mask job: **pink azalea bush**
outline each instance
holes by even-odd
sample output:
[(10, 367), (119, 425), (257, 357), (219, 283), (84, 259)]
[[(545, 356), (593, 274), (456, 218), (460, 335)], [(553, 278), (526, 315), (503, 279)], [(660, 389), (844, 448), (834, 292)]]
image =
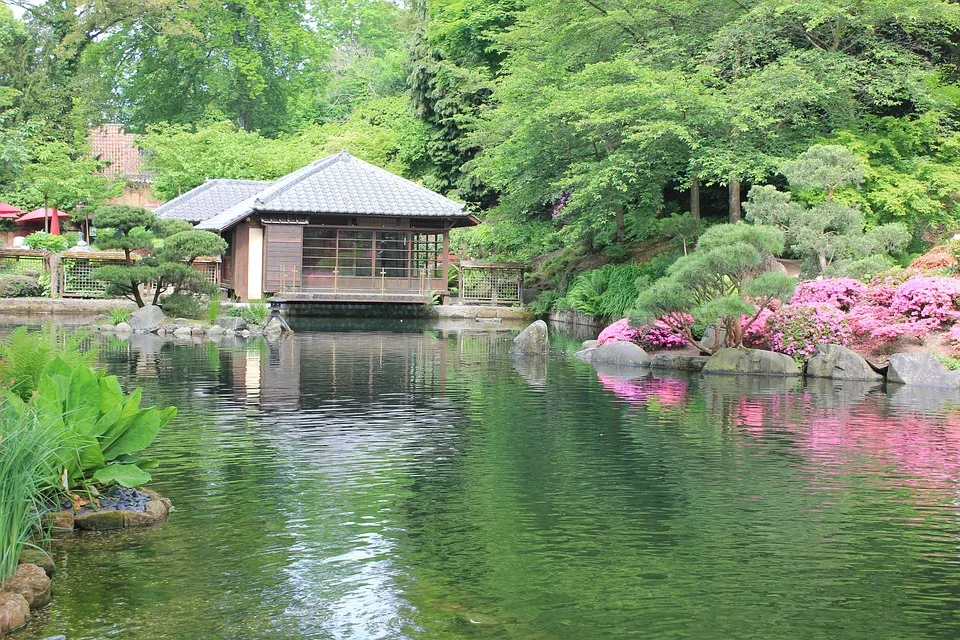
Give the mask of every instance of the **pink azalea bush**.
[(856, 305), (866, 290), (866, 286), (853, 278), (830, 278), (828, 279), (806, 281), (798, 284), (791, 300), (791, 305), (801, 304), (805, 305), (823, 303), (829, 304), (846, 312)]
[(922, 339), (939, 326), (939, 322), (934, 319), (921, 319), (906, 317), (888, 306), (880, 305), (861, 305), (852, 309), (848, 319), (857, 344), (862, 350), (879, 352), (888, 350), (895, 341), (902, 337)]
[(785, 305), (775, 312), (769, 314), (763, 326), (762, 337), (770, 349), (801, 360), (813, 354), (818, 344), (835, 344), (846, 345), (851, 342), (853, 335), (845, 313), (837, 307), (825, 302), (810, 304), (795, 304)]
[(651, 325), (642, 325), (635, 328), (630, 326), (628, 319), (622, 319), (610, 325), (603, 330), (598, 337), (598, 344), (620, 341), (632, 342), (648, 349), (670, 349), (684, 346), (688, 343), (683, 336), (674, 331), (671, 327), (659, 320)]
[(890, 309), (908, 318), (936, 320), (938, 324), (953, 322), (960, 318), (957, 303), (960, 298), (960, 280), (948, 277), (926, 276), (915, 276), (906, 281), (897, 288), (890, 302)]

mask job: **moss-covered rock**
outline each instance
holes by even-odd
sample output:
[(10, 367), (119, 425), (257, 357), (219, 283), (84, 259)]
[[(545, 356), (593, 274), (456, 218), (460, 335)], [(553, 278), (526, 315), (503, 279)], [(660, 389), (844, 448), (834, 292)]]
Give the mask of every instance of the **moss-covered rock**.
[(795, 361), (787, 355), (758, 349), (734, 348), (723, 348), (709, 358), (703, 368), (703, 374), (748, 375), (779, 376), (786, 377), (801, 376), (801, 370)]
[(165, 519), (169, 512), (171, 505), (170, 501), (150, 489), (139, 489), (151, 496), (144, 512), (126, 510), (94, 511), (77, 515), (74, 521), (76, 529), (91, 531), (113, 530), (131, 527), (147, 526), (159, 523)]
[(34, 610), (42, 608), (49, 604), (51, 595), (51, 581), (44, 569), (37, 565), (28, 563), (19, 565), (16, 572), (3, 585), (2, 591), (21, 595), (26, 600), (30, 609)]
[(30, 617), (30, 608), (29, 604), (23, 596), (18, 593), (13, 593), (0, 591), (0, 637), (5, 637), (6, 634), (26, 624)]
[(35, 549), (31, 548), (22, 550), (19, 560), (19, 564), (34, 564), (41, 567), (48, 576), (52, 576), (56, 570), (55, 564), (51, 556), (41, 549)]

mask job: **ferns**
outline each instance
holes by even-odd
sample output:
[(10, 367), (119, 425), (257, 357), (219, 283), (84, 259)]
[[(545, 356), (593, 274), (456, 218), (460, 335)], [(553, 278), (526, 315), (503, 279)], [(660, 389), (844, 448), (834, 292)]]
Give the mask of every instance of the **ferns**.
[(83, 344), (87, 337), (86, 333), (79, 331), (69, 333), (59, 329), (47, 329), (31, 332), (25, 327), (19, 327), (11, 333), (8, 339), (0, 344), (0, 386), (7, 386), (23, 400), (27, 400), (33, 393), (43, 369), (53, 359), (59, 357), (72, 366), (82, 363), (91, 363), (96, 352), (84, 350)]
[(639, 266), (632, 264), (622, 264), (618, 265), (607, 265), (601, 268), (583, 273), (574, 281), (566, 296), (567, 301), (573, 309), (585, 314), (607, 317), (624, 317), (632, 307), (638, 295), (636, 280), (644, 274), (644, 270)]

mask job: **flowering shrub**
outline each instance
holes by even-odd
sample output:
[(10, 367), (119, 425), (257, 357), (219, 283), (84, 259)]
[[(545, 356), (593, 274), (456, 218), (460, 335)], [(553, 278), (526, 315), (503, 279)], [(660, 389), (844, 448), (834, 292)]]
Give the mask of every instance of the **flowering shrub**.
[(817, 304), (791, 304), (783, 307), (768, 318), (766, 325), (766, 333), (771, 348), (775, 351), (789, 355), (797, 360), (812, 355), (818, 344), (825, 343), (845, 345), (849, 344), (852, 338), (852, 332), (845, 313), (833, 305), (826, 303)]
[(897, 288), (890, 302), (890, 308), (895, 312), (910, 318), (935, 320), (937, 325), (953, 321), (960, 318), (956, 302), (960, 299), (960, 279), (945, 277), (915, 276), (902, 284)]
[(666, 349), (682, 347), (687, 344), (686, 339), (663, 322), (658, 321), (651, 325), (642, 325), (636, 328), (630, 327), (628, 319), (622, 319), (610, 325), (603, 330), (598, 337), (599, 344), (604, 344), (610, 342), (623, 341), (636, 343), (648, 349)]
[(914, 259), (909, 265), (911, 269), (930, 270), (934, 270), (948, 272), (956, 270), (958, 266), (958, 262), (953, 253), (952, 248), (948, 245), (940, 245), (932, 249), (928, 252)]
[(861, 305), (853, 309), (849, 315), (848, 321), (857, 343), (863, 350), (874, 351), (886, 351), (900, 337), (923, 338), (940, 325), (936, 319), (917, 319), (904, 316), (887, 306), (877, 305)]
[(629, 324), (629, 320), (625, 318), (614, 323), (608, 326), (602, 330), (597, 339), (599, 344), (603, 344), (620, 341), (636, 343), (640, 332), (638, 329), (631, 328)]
[(806, 305), (821, 303), (825, 303), (846, 311), (856, 305), (867, 288), (857, 280), (850, 278), (829, 278), (829, 279), (805, 281), (798, 284), (791, 301), (791, 305), (800, 304)]

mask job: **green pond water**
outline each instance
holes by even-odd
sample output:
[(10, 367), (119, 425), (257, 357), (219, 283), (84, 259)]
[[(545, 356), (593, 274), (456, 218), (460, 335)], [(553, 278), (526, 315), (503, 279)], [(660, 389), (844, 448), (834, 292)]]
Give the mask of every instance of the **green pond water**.
[(128, 384), (143, 386), (147, 403), (180, 406), (180, 414), (151, 448), (162, 464), (152, 486), (172, 499), (177, 509), (163, 526), (132, 532), (76, 535), (55, 546), (54, 602), (16, 640), (66, 633), (69, 639), (492, 638), (527, 639), (676, 638), (960, 638), (960, 397), (913, 390), (743, 379), (660, 376), (597, 370), (571, 357), (575, 341), (557, 336), (549, 361), (513, 362), (506, 352), (513, 332), (435, 330), (407, 322), (394, 324), (299, 325), (300, 332), (279, 344), (181, 345), (149, 337), (101, 342), (101, 361)]

